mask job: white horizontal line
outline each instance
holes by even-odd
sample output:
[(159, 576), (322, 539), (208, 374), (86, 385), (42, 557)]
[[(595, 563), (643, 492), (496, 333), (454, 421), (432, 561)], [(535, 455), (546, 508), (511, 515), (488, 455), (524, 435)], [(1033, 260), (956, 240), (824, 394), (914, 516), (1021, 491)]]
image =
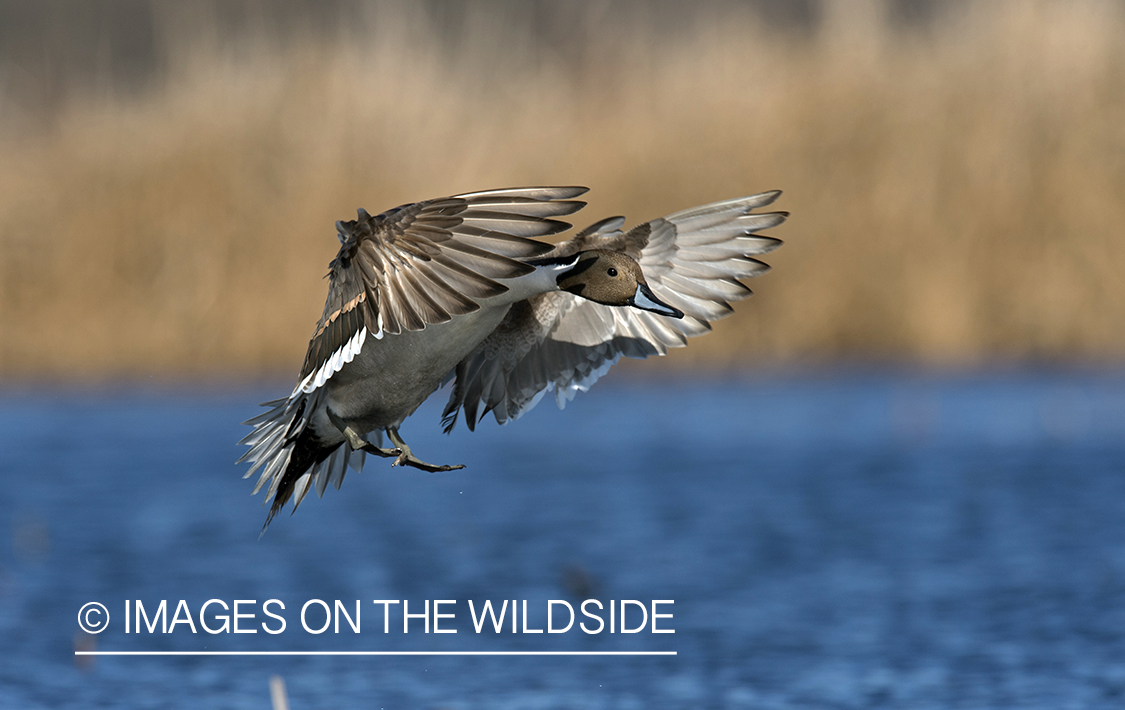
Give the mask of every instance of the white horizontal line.
[(74, 656), (677, 656), (677, 651), (75, 651)]

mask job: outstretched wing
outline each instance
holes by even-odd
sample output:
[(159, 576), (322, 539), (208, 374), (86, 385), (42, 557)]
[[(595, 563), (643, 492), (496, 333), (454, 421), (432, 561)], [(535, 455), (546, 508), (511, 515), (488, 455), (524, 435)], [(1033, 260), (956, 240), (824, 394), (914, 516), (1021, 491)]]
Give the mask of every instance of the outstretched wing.
[(297, 388), (309, 393), (319, 387), (360, 351), (366, 339), (418, 330), (479, 309), (478, 300), (502, 294), (509, 289), (498, 281), (532, 272), (532, 268), (520, 260), (550, 252), (553, 246), (531, 239), (564, 231), (570, 224), (550, 218), (572, 214), (586, 203), (570, 200), (586, 191), (583, 187), (535, 187), (477, 192), (404, 205), (373, 217), (361, 209), (355, 221), (336, 223), (342, 247), (330, 266), (329, 293), (323, 314), (309, 345)]
[(781, 224), (788, 215), (784, 212), (752, 213), (776, 200), (781, 192), (775, 191), (690, 209), (640, 225), (623, 234), (621, 217), (604, 220), (587, 228), (546, 256), (567, 256), (590, 248), (623, 251), (638, 260), (649, 286), (660, 299), (684, 312), (680, 320), (633, 308), (604, 306), (565, 292), (550, 292), (514, 305), (498, 328), (455, 368), (455, 385), (442, 417), (447, 431), (451, 430), (462, 407), (470, 429), (490, 410), (501, 425), (531, 409), (547, 391), (553, 391), (560, 408), (579, 391), (584, 391), (622, 357), (640, 358), (665, 354), (668, 348), (686, 345), (686, 338), (710, 331), (710, 322), (731, 313), (730, 303), (752, 294), (739, 280), (768, 272), (769, 266), (752, 257), (775, 250), (782, 242), (756, 233)]

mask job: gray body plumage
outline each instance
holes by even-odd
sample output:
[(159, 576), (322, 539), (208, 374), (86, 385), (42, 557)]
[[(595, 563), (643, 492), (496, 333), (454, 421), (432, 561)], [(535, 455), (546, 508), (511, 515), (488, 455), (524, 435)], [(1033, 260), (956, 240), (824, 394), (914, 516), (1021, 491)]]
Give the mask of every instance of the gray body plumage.
[[(500, 281), (510, 289), (502, 295), (480, 300), (481, 309), (440, 324), (430, 325), (419, 331), (407, 331), (379, 342), (377, 347), (366, 347), (350, 362), (325, 383), (326, 393), (325, 403), (340, 419), (356, 424), (359, 431), (368, 432), (399, 425), (427, 399), (458, 364), (505, 319), (513, 303), (524, 301), (553, 285), (553, 269), (546, 268), (521, 277)], [(320, 439), (332, 443), (344, 441), (333, 425)]]
[[(342, 250), (331, 264), (329, 294), (324, 314), (312, 339), (298, 385), (289, 397), (265, 404), (271, 409), (247, 422), (256, 428), (242, 441), (251, 447), (241, 460), (253, 462), (247, 476), (262, 470), (255, 492), (268, 482), (273, 515), (292, 496), (297, 506), (311, 487), (321, 495), (330, 482), (338, 488), (348, 467), (362, 469), (365, 452), (353, 450), (341, 427), (348, 426), (379, 447), (383, 430), (395, 437), (398, 426), (447, 379), (454, 382), (442, 419), (448, 432), (462, 410), (470, 430), (490, 411), (500, 425), (525, 413), (547, 392), (553, 392), (560, 406), (590, 385), (622, 356), (637, 358), (659, 355), (710, 329), (709, 323), (730, 313), (730, 302), (751, 294), (738, 280), (764, 273), (769, 267), (752, 257), (779, 247), (780, 241), (755, 233), (784, 222), (786, 212), (753, 213), (774, 201), (780, 193), (771, 192), (690, 209), (622, 231), (623, 218), (604, 219), (554, 247), (532, 238), (554, 234), (571, 225), (552, 218), (577, 212), (585, 203), (573, 201), (585, 188), (520, 188), (474, 193), (407, 205), (373, 217), (361, 210), (357, 221), (338, 223)], [(560, 290), (560, 279), (590, 250), (627, 255), (640, 266), (639, 284), (683, 318), (673, 318), (640, 308), (603, 305), (592, 292)]]

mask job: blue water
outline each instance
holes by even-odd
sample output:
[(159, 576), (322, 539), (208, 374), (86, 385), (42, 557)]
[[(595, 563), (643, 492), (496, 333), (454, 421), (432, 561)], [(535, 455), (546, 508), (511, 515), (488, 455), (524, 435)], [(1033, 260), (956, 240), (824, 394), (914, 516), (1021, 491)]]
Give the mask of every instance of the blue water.
[[(283, 676), (293, 708), (1125, 708), (1125, 376), (1028, 373), (973, 377), (835, 374), (686, 382), (610, 378), (560, 412), (546, 402), (514, 425), (439, 435), (439, 401), (425, 406), (402, 433), (427, 461), (467, 463), (466, 470), (429, 475), (376, 460), (320, 499), (311, 494), (294, 516), (282, 514), (259, 540), (265, 512), (233, 461), (255, 403), (284, 391), (40, 393), (10, 390), (0, 398), (0, 628), (0, 707), (269, 708), (269, 676)], [(530, 628), (543, 628), (547, 600), (675, 600), (665, 624), (676, 633), (529, 634), (473, 630), (466, 601), (528, 599)], [(125, 601), (184, 603), (198, 626), (200, 606), (211, 598), (257, 600), (256, 628), (264, 599), (282, 599), (288, 628), (282, 634), (194, 634), (182, 623), (171, 633), (124, 633)], [(74, 650), (266, 650), (677, 651), (677, 656), (418, 657), (74, 657)], [(409, 600), (413, 614), (429, 599), (453, 600), (455, 634), (426, 634), (419, 619), (403, 635), (399, 611), (392, 612), (389, 635), (373, 599)], [(309, 634), (300, 627), (300, 605), (313, 599), (362, 601), (361, 632)], [(109, 629), (93, 638), (78, 632), (77, 610), (87, 601), (103, 602), (111, 614)]]

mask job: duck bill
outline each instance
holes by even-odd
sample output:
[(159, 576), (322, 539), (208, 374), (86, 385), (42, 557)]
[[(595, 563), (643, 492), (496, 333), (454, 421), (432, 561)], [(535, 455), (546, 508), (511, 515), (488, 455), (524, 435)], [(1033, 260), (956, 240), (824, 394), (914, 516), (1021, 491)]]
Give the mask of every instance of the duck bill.
[(646, 284), (640, 283), (632, 300), (632, 306), (650, 311), (661, 315), (679, 318), (683, 318), (684, 314), (683, 312), (659, 300)]

